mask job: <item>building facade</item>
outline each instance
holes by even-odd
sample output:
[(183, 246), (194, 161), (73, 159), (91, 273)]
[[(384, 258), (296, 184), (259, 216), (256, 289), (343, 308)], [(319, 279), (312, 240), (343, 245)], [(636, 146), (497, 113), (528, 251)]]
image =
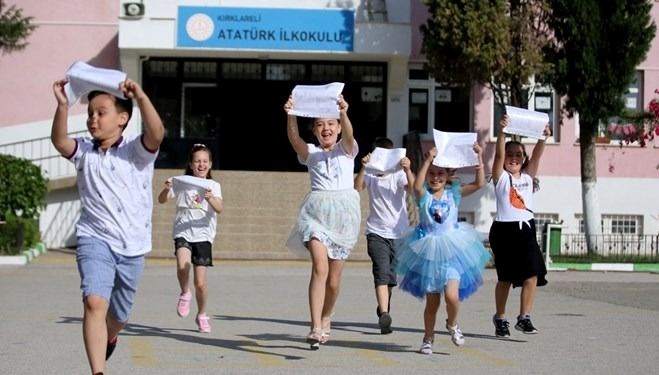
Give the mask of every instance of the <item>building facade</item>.
[[(424, 72), (419, 27), (428, 17), (422, 1), (406, 0), (142, 0), (69, 1), (50, 5), (37, 0), (12, 1), (37, 25), (25, 50), (0, 56), (0, 78), (5, 85), (0, 92), (0, 152), (27, 158), (42, 166), (52, 185), (41, 221), (42, 234), (49, 247), (75, 245), (74, 226), (79, 211), (73, 166), (57, 155), (48, 138), (55, 105), (51, 86), (74, 61), (81, 60), (96, 66), (123, 70), (146, 89), (166, 124), (166, 137), (157, 160), (153, 191), (158, 191), (165, 177), (182, 172), (189, 147), (197, 142), (209, 145), (228, 206), (219, 221), (217, 248), (232, 257), (244, 257), (247, 251), (265, 257), (285, 257), (284, 242), (308, 183), (304, 168), (298, 164), (285, 135), (283, 104), (295, 85), (342, 82), (361, 156), (369, 151), (374, 137), (387, 135), (400, 147), (417, 135), (424, 149), (432, 143), (432, 129), (476, 132), (485, 149), (486, 172), (493, 158), (496, 117), (493, 96), (480, 86), (466, 89), (442, 86)], [(659, 233), (659, 210), (652, 193), (659, 189), (659, 156), (654, 143), (643, 149), (634, 145), (619, 147), (615, 140), (597, 147), (598, 192), (604, 232), (639, 235)], [(577, 233), (582, 230), (578, 132), (578, 118), (561, 118), (557, 98), (551, 88), (537, 90), (528, 108), (548, 112), (555, 133), (547, 145), (539, 173), (542, 186), (536, 197), (536, 217), (539, 222), (562, 222), (564, 232)], [(655, 42), (638, 70), (637, 80), (628, 93), (627, 104), (633, 108), (645, 108), (659, 86), (659, 43)], [(493, 190), (490, 185), (464, 200), (460, 216), (487, 234), (495, 209)], [(155, 207), (154, 224), (154, 249), (169, 255), (172, 208)], [(70, 109), (70, 133), (85, 135), (86, 108), (78, 103)], [(140, 131), (140, 118), (137, 112), (126, 132)], [(659, 19), (659, 7), (655, 4), (652, 11), (655, 20)], [(472, 170), (460, 171), (465, 180), (471, 178)]]

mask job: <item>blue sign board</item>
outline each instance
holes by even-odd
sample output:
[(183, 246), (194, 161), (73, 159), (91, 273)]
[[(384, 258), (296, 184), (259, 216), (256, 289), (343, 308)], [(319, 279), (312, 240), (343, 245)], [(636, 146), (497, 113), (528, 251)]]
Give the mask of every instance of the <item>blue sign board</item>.
[(354, 11), (339, 9), (294, 9), (182, 6), (178, 7), (177, 27), (177, 47), (244, 49), (289, 50), (338, 51), (352, 51), (354, 35)]

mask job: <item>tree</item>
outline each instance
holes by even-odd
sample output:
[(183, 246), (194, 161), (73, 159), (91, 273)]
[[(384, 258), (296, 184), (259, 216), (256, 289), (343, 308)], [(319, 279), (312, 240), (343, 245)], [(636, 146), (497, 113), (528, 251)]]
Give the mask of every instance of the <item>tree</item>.
[(428, 61), (426, 68), (430, 71), (438, 82), (470, 86), (475, 82), (490, 88), (494, 93), (496, 102), (501, 105), (508, 103), (514, 106), (523, 106), (528, 101), (527, 86), (534, 75), (539, 75), (550, 68), (543, 60), (543, 48), (549, 43), (546, 25), (542, 21), (546, 17), (547, 9), (546, 0), (423, 0), (429, 9), (430, 17), (421, 28), (423, 36), (422, 50)]
[(24, 17), (22, 13), (22, 9), (11, 6), (5, 10), (6, 6), (4, 1), (0, 0), (0, 52), (4, 54), (24, 49), (27, 45), (26, 39), (37, 26), (31, 24), (33, 17)]
[(624, 107), (623, 97), (634, 78), (636, 68), (644, 59), (657, 29), (650, 15), (652, 4), (647, 0), (549, 0), (552, 13), (547, 20), (555, 38), (546, 55), (554, 67), (548, 78), (559, 94), (566, 96), (564, 108), (568, 116), (579, 115), (579, 137), (581, 164), (582, 200), (586, 239), (589, 252), (596, 251), (596, 235), (601, 234), (601, 220), (596, 189), (595, 137), (601, 122), (606, 123), (608, 118), (621, 113)]

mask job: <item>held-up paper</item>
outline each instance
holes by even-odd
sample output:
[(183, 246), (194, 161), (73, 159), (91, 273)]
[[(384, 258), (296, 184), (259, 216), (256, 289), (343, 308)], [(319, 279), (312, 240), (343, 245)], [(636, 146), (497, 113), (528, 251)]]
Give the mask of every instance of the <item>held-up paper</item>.
[(434, 129), (433, 132), (435, 145), (437, 149), (437, 155), (433, 161), (434, 165), (447, 168), (457, 168), (473, 166), (479, 164), (477, 154), (472, 150), (477, 139), (477, 134), (472, 132), (444, 132)]
[(339, 108), (337, 102), (345, 84), (343, 83), (335, 82), (325, 85), (296, 85), (292, 92), (293, 107), (288, 114), (304, 117), (319, 118), (339, 118)]
[(401, 169), (400, 162), (402, 158), (406, 156), (406, 148), (400, 148), (389, 149), (376, 147), (370, 155), (369, 161), (365, 167), (366, 172), (373, 174), (385, 174), (394, 172)]
[(211, 180), (206, 179), (188, 175), (178, 176), (172, 177), (172, 182), (173, 188), (175, 192), (191, 189), (198, 189), (201, 195), (212, 188)]
[(547, 113), (534, 111), (516, 107), (506, 106), (506, 112), (510, 120), (509, 124), (504, 129), (504, 133), (523, 136), (536, 139), (543, 139), (546, 137), (543, 134), (546, 126), (549, 122), (549, 118)]
[(97, 90), (106, 92), (121, 98), (126, 99), (125, 95), (119, 88), (120, 83), (126, 80), (127, 74), (121, 71), (94, 67), (81, 61), (77, 61), (64, 73), (69, 82), (64, 86), (65, 93), (71, 107), (80, 97), (82, 103), (86, 103), (86, 95), (91, 92)]

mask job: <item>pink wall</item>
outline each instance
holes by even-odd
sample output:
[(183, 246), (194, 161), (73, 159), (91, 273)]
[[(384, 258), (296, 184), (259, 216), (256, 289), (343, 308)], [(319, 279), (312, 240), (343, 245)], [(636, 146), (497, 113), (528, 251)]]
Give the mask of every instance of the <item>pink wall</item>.
[[(0, 102), (2, 106), (0, 113), (0, 127), (8, 126), (51, 118), (55, 107), (55, 100), (52, 93), (52, 83), (57, 79), (63, 77), (66, 70), (75, 60), (82, 60), (102, 67), (115, 68), (119, 65), (117, 42), (119, 4), (118, 0), (72, 0), (53, 2), (45, 2), (41, 0), (9, 0), (4, 3), (23, 9), (23, 15), (33, 17), (32, 23), (38, 26), (28, 38), (29, 44), (24, 50), (0, 55), (0, 81), (2, 85), (0, 92)], [(82, 112), (86, 109), (78, 104), (72, 110), (72, 114)]]

